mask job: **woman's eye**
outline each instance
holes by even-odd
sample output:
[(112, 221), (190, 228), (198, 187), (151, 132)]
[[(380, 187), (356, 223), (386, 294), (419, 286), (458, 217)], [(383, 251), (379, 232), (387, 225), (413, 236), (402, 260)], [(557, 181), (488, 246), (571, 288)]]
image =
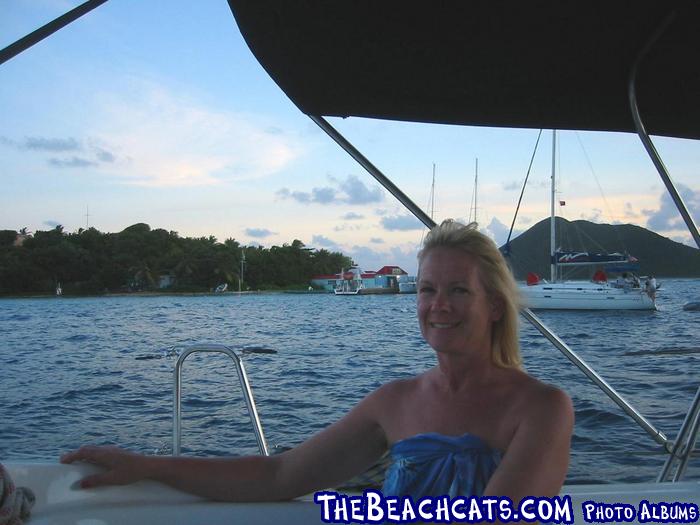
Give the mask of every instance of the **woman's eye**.
[(419, 288), (419, 292), (422, 293), (431, 293), (435, 290), (431, 287), (425, 286), (423, 286)]

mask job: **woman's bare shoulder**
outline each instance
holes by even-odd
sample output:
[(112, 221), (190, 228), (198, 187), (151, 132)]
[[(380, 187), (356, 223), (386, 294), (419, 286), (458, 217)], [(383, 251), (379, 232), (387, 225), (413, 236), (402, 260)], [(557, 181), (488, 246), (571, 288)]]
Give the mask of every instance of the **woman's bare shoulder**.
[(574, 412), (571, 399), (565, 391), (553, 385), (544, 382), (522, 371), (517, 375), (518, 391), (517, 412), (521, 414), (521, 418), (532, 420), (550, 426), (572, 425)]

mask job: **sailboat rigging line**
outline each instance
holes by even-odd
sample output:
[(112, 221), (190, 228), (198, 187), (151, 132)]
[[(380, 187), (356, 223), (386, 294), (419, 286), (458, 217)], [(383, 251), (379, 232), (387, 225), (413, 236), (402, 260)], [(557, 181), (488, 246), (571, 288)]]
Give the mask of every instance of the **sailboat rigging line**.
[[(601, 196), (605, 205), (608, 215), (608, 219), (612, 224), (615, 219), (613, 215), (612, 210), (607, 200), (604, 192), (597, 176), (591, 162), (587, 152), (584, 145), (578, 132), (573, 132), (577, 140), (585, 159), (592, 176), (599, 190)], [(622, 243), (624, 248), (626, 248), (622, 239), (616, 229), (618, 240)]]
[(644, 430), (650, 435), (655, 442), (663, 446), (667, 452), (671, 452), (671, 442), (662, 432), (657, 429), (641, 414), (633, 407), (585, 362), (559, 338), (537, 317), (528, 309), (522, 309), (521, 314), (594, 383)]
[(531, 158), (526, 175), (525, 180), (523, 184), (518, 202), (505, 245), (507, 254), (509, 251), (509, 245), (515, 222), (517, 218), (518, 213), (524, 193), (525, 189), (531, 170), (537, 150), (538, 146), (543, 131), (544, 130), (540, 129), (533, 152)]
[(426, 226), (431, 229), (436, 225), (435, 221), (430, 217), (406, 195), (387, 177), (364, 156), (328, 122), (322, 116), (307, 115), (313, 121), (324, 131), (343, 149), (371, 175), (418, 219)]
[(678, 192), (665, 166), (647, 132), (641, 118), (636, 99), (636, 81), (638, 66), (656, 41), (664, 33), (675, 17), (675, 11), (672, 11), (662, 22), (646, 44), (642, 48), (631, 69), (628, 85), (628, 96), (632, 115), (638, 135), (657, 170), (669, 193), (695, 241), (696, 245), (700, 248), (700, 233), (681, 196)]
[(49, 36), (59, 30), (106, 2), (108, 0), (89, 0), (62, 15), (50, 22), (6, 47), (0, 50), (0, 65), (26, 50)]
[[(700, 423), (700, 386), (696, 393), (691, 407), (687, 413), (677, 436), (670, 455), (667, 459), (662, 470), (657, 479), (657, 482), (663, 482), (667, 481), (673, 464), (677, 459), (680, 461), (672, 481), (679, 481), (682, 476), (693, 449), (697, 436)], [(682, 446), (685, 441), (686, 443), (685, 447)]]

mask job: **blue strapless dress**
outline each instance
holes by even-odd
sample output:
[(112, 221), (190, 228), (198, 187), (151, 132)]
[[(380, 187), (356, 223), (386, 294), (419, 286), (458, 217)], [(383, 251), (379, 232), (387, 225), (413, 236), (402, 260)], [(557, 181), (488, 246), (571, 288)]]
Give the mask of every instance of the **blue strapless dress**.
[(501, 452), (492, 449), (478, 437), (468, 434), (453, 437), (434, 433), (423, 433), (394, 443), (390, 450), (392, 462), (386, 473), (382, 491), (385, 496), (410, 496), (415, 499), (427, 496), (439, 496), (446, 495), (452, 498), (459, 496), (481, 496), (490, 478), (501, 460)]

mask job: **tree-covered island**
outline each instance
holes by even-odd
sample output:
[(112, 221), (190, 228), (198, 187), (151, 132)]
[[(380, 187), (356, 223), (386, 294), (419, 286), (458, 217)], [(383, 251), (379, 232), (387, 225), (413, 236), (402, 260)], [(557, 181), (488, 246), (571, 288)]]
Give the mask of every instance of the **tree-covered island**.
[(27, 235), (26, 230), (0, 230), (0, 295), (54, 294), (59, 284), (64, 294), (75, 295), (146, 291), (173, 292), (208, 292), (225, 283), (229, 290), (238, 290), (240, 275), (243, 268), (242, 290), (307, 289), (312, 275), (337, 273), (351, 264), (351, 259), (341, 253), (307, 248), (298, 240), (269, 248), (257, 246), (242, 246), (234, 238), (219, 242), (214, 236), (196, 238), (180, 237), (177, 232), (151, 228), (148, 224), (140, 223), (131, 226), (118, 233), (103, 233), (94, 228), (82, 229), (75, 233), (66, 233), (61, 226)]

